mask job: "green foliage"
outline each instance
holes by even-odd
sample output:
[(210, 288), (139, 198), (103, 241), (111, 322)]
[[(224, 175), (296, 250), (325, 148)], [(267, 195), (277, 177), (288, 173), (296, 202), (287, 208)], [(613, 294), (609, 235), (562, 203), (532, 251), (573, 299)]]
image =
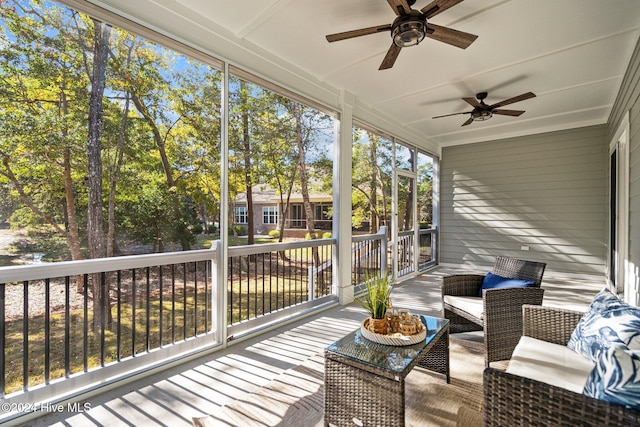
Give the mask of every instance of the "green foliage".
[(215, 225), (216, 224), (210, 224), (208, 228), (209, 233), (213, 234), (214, 233), (215, 233), (217, 229)]
[(191, 227), (191, 233), (194, 233), (192, 234), (197, 235), (202, 234), (202, 233), (204, 230), (203, 226), (199, 224), (196, 224)]
[(268, 234), (270, 238), (275, 239), (279, 239), (280, 235), (280, 232), (277, 230), (270, 230)]
[(142, 193), (137, 201), (129, 204), (129, 233), (143, 243), (153, 245), (156, 251), (162, 252), (167, 243), (176, 243), (190, 246), (194, 241), (194, 237), (188, 227), (192, 219), (188, 205), (184, 200), (180, 200), (174, 192), (155, 185), (147, 185), (142, 188)]
[(232, 229), (232, 227), (229, 227), (229, 235), (234, 235), (234, 229), (236, 234), (240, 236), (246, 235), (246, 228), (242, 225), (234, 225)]
[[(222, 73), (213, 67), (113, 26), (111, 33), (102, 108), (101, 156), (104, 229), (120, 240), (108, 242), (117, 248), (121, 242), (134, 240), (160, 250), (172, 242), (188, 249), (199, 230), (195, 217), (220, 221), (221, 179), (228, 179), (231, 197), (245, 191), (247, 183), (266, 183), (277, 190), (284, 213), (288, 195), (300, 191), (304, 167), (309, 191), (331, 191), (332, 162), (328, 155), (334, 140), (334, 119), (320, 111), (235, 76), (230, 76), (229, 104), (229, 177), (220, 177)], [(89, 104), (94, 53), (94, 20), (65, 6), (33, 0), (0, 0), (0, 39), (10, 42), (0, 44), (0, 70), (2, 102), (0, 109), (0, 152), (3, 158), (0, 167), (0, 222), (7, 220), (14, 227), (46, 227), (49, 233), (39, 236), (69, 242), (69, 249), (87, 246), (88, 176), (97, 176), (98, 168), (89, 171), (87, 155)], [(243, 226), (235, 231), (246, 234)]]
[[(310, 233), (308, 231), (305, 235), (305, 240), (311, 240), (312, 238)], [(320, 234), (317, 232), (313, 232), (314, 239), (316, 239), (320, 238)]]
[(330, 232), (325, 232), (322, 234), (322, 238), (328, 239), (332, 237), (332, 233)]
[(367, 310), (371, 317), (375, 319), (381, 319), (385, 317), (388, 306), (390, 302), (390, 296), (392, 289), (391, 275), (382, 275), (379, 273), (365, 277), (365, 283), (361, 287), (362, 294), (354, 301)]

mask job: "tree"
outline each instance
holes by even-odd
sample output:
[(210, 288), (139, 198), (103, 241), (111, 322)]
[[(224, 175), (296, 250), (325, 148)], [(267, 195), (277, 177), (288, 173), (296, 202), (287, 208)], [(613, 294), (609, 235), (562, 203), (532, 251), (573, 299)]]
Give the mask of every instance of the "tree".
[[(103, 258), (107, 255), (104, 228), (102, 191), (102, 161), (103, 101), (106, 79), (106, 71), (109, 48), (110, 27), (94, 20), (93, 69), (89, 102), (87, 155), (88, 177), (88, 212), (87, 231), (89, 251), (91, 258)], [(112, 323), (108, 288), (106, 284), (102, 282), (100, 274), (92, 274), (94, 328)]]
[(369, 221), (369, 233), (376, 233), (381, 225), (388, 225), (391, 199), (391, 178), (392, 145), (391, 141), (371, 132), (356, 128), (354, 131), (352, 181), (353, 194), (352, 199), (353, 223), (354, 227), (359, 227), (363, 221)]
[(1, 61), (0, 72), (3, 83), (3, 100), (0, 110), (2, 121), (2, 138), (0, 142), (0, 155), (2, 159), (0, 174), (12, 188), (10, 195), (17, 198), (28, 210), (21, 209), (15, 210), (11, 220), (14, 224), (37, 226), (47, 225), (67, 241), (71, 259), (82, 259), (77, 204), (82, 195), (77, 186), (77, 166), (84, 166), (77, 156), (83, 151), (79, 136), (87, 134), (82, 128), (82, 117), (86, 117), (86, 109), (78, 109), (77, 105), (87, 98), (84, 90), (88, 80), (82, 68), (77, 67), (68, 54), (80, 52), (74, 40), (81, 31), (76, 21), (66, 19), (61, 8), (53, 8), (46, 13), (13, 0), (1, 6), (0, 11), (7, 25), (1, 28), (3, 40), (15, 40), (15, 43), (4, 43), (0, 51)]

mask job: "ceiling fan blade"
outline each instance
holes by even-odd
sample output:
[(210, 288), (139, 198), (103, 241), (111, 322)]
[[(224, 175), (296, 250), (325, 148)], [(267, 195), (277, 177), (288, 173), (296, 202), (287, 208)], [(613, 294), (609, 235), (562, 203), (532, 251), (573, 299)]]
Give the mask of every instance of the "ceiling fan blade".
[(471, 114), (471, 112), (461, 112), (459, 113), (455, 113), (443, 115), (432, 117), (432, 119), (439, 118), (447, 117), (456, 115), (467, 114)]
[(420, 10), (428, 19), (441, 13), (451, 7), (463, 1), (464, 0), (435, 0)]
[(379, 68), (381, 70), (392, 68), (400, 52), (401, 48), (396, 45), (392, 43)]
[(389, 24), (387, 25), (383, 25), (371, 27), (363, 28), (355, 30), (332, 34), (326, 36), (327, 42), (333, 42), (347, 39), (366, 35), (373, 34), (386, 31), (391, 31), (391, 25)]
[(389, 4), (394, 11), (398, 16), (403, 15), (409, 14), (411, 13), (411, 9), (406, 0), (387, 0)]
[(466, 126), (472, 123), (473, 121), (473, 117), (469, 117), (469, 119), (466, 119), (468, 120), (464, 122), (461, 126)]
[(465, 102), (469, 103), (471, 106), (476, 107), (482, 107), (482, 105), (476, 98), (470, 97), (465, 97), (467, 98), (462, 98)]
[(528, 99), (532, 98), (536, 96), (535, 94), (531, 92), (527, 92), (518, 96), (499, 102), (495, 104), (491, 105), (491, 108), (496, 108), (513, 103), (519, 102)]
[(478, 36), (469, 33), (463, 32), (449, 28), (436, 25), (428, 22), (427, 26), (428, 28), (426, 36), (433, 39), (464, 49), (465, 49), (475, 41)]
[(493, 114), (497, 114), (511, 116), (519, 116), (525, 112), (526, 111), (520, 110), (506, 110), (496, 109), (492, 111)]

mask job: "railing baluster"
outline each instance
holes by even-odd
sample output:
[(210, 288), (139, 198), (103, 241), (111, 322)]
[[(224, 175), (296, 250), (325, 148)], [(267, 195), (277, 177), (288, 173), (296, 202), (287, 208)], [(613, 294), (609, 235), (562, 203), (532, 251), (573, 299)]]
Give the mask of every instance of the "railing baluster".
[(100, 306), (101, 317), (100, 328), (100, 366), (105, 367), (105, 336), (107, 321), (107, 306), (111, 307), (110, 306), (109, 301), (109, 294), (106, 283), (106, 273), (102, 272), (100, 275), (100, 291), (102, 295), (102, 303)]
[(197, 308), (197, 297), (198, 289), (197, 268), (197, 264), (198, 263), (194, 262), (194, 305), (193, 303), (194, 310), (194, 333), (193, 335), (194, 337), (198, 335), (198, 326), (197, 321), (198, 323)]
[(204, 262), (205, 273), (204, 286), (204, 331), (205, 333), (209, 331), (209, 312), (210, 312), (209, 308), (211, 299), (210, 299), (208, 294), (209, 292), (208, 285), (209, 287), (210, 277), (209, 262)]
[(44, 380), (45, 384), (49, 384), (50, 380), (50, 349), (51, 351), (50, 342), (51, 327), (50, 310), (50, 280), (48, 277), (45, 281), (45, 312), (44, 316), (45, 324), (44, 351), (45, 351), (44, 358)]
[(146, 337), (145, 342), (145, 348), (148, 353), (150, 349), (150, 285), (151, 287), (150, 280), (150, 267), (146, 267), (146, 281), (145, 288), (146, 292), (145, 297), (145, 313), (146, 317), (145, 322), (145, 333)]
[(116, 358), (118, 362), (121, 360), (121, 317), (121, 290), (122, 274), (121, 270), (117, 270), (116, 284), (117, 288), (116, 287), (117, 295), (116, 294), (117, 302), (117, 322), (116, 329), (117, 327), (116, 336)]
[(89, 348), (89, 342), (88, 319), (88, 287), (88, 274), (83, 274), (83, 285), (84, 289), (83, 300), (84, 301), (83, 308), (83, 368), (84, 372), (88, 372)]
[(234, 258), (230, 257), (227, 261), (228, 269), (228, 281), (226, 286), (227, 298), (228, 302), (227, 307), (227, 321), (228, 325), (233, 324), (233, 309), (234, 305), (233, 294), (234, 296), (233, 289), (235, 281), (234, 278)]
[(250, 268), (250, 264), (251, 260), (249, 255), (248, 257), (248, 255), (243, 258), (246, 259), (246, 263), (242, 264), (247, 266), (246, 273), (246, 319), (250, 319), (250, 306), (251, 308), (250, 299), (250, 273), (249, 275)]
[(5, 397), (6, 375), (6, 363), (5, 359), (6, 343), (6, 334), (5, 323), (6, 319), (5, 317), (6, 313), (5, 309), (6, 299), (6, 283), (0, 283), (0, 397), (3, 398)]
[(182, 263), (183, 273), (183, 340), (187, 340), (187, 263)]
[(286, 251), (282, 251), (282, 258), (276, 258), (276, 311), (280, 306), (280, 262), (281, 260), (284, 265), (284, 259), (286, 255)]
[[(270, 313), (272, 309), (273, 291), (272, 285), (273, 279), (273, 258), (275, 255), (276, 259), (276, 266), (278, 261), (279, 253), (277, 252), (270, 252), (268, 266), (269, 264), (269, 311)], [(277, 281), (277, 277), (276, 275), (276, 279)]]
[(132, 273), (131, 304), (131, 324), (132, 336), (131, 353), (132, 357), (136, 357), (136, 343), (137, 339), (136, 334), (136, 328), (137, 318), (136, 316), (137, 294), (136, 269), (132, 269), (131, 275)]
[(159, 333), (159, 347), (163, 347), (163, 267), (162, 264), (159, 268), (159, 280), (158, 284), (159, 288), (159, 327), (158, 325)]
[[(266, 313), (265, 312), (265, 280), (266, 276), (265, 269), (265, 260), (266, 254), (263, 254), (261, 258), (262, 262), (261, 261), (262, 273), (262, 278), (261, 282), (262, 286), (262, 299), (261, 297), (262, 303), (262, 314)], [(271, 254), (271, 252), (268, 252), (269, 257)]]
[(171, 264), (171, 271), (172, 293), (172, 308), (171, 317), (172, 339), (172, 343), (175, 343), (175, 331), (176, 327), (175, 318), (175, 312), (176, 308), (175, 306), (176, 300), (175, 302), (176, 297), (175, 278), (175, 264)]
[(29, 282), (24, 280), (23, 285), (23, 310), (24, 314), (23, 319), (23, 391), (27, 391), (29, 378), (28, 379), (29, 359), (29, 297), (28, 292)]
[(254, 255), (249, 257), (250, 260), (253, 260), (254, 265), (253, 282), (253, 288), (254, 302), (253, 307), (254, 305), (254, 310), (253, 317), (257, 317), (259, 315), (258, 310), (258, 290), (257, 263), (257, 255)]

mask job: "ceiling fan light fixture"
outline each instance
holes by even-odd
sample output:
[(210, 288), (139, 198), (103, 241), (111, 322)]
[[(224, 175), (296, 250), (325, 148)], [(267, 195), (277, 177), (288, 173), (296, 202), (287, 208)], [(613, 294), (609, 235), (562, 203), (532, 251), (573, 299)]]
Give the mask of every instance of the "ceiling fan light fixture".
[(392, 32), (392, 36), (394, 44), (399, 47), (407, 47), (417, 45), (425, 38), (427, 31), (426, 20), (412, 15), (408, 15), (397, 19), (393, 26)]
[(491, 118), (493, 114), (491, 110), (481, 110), (483, 111), (479, 111), (472, 114), (472, 117), (474, 121), (485, 121)]

